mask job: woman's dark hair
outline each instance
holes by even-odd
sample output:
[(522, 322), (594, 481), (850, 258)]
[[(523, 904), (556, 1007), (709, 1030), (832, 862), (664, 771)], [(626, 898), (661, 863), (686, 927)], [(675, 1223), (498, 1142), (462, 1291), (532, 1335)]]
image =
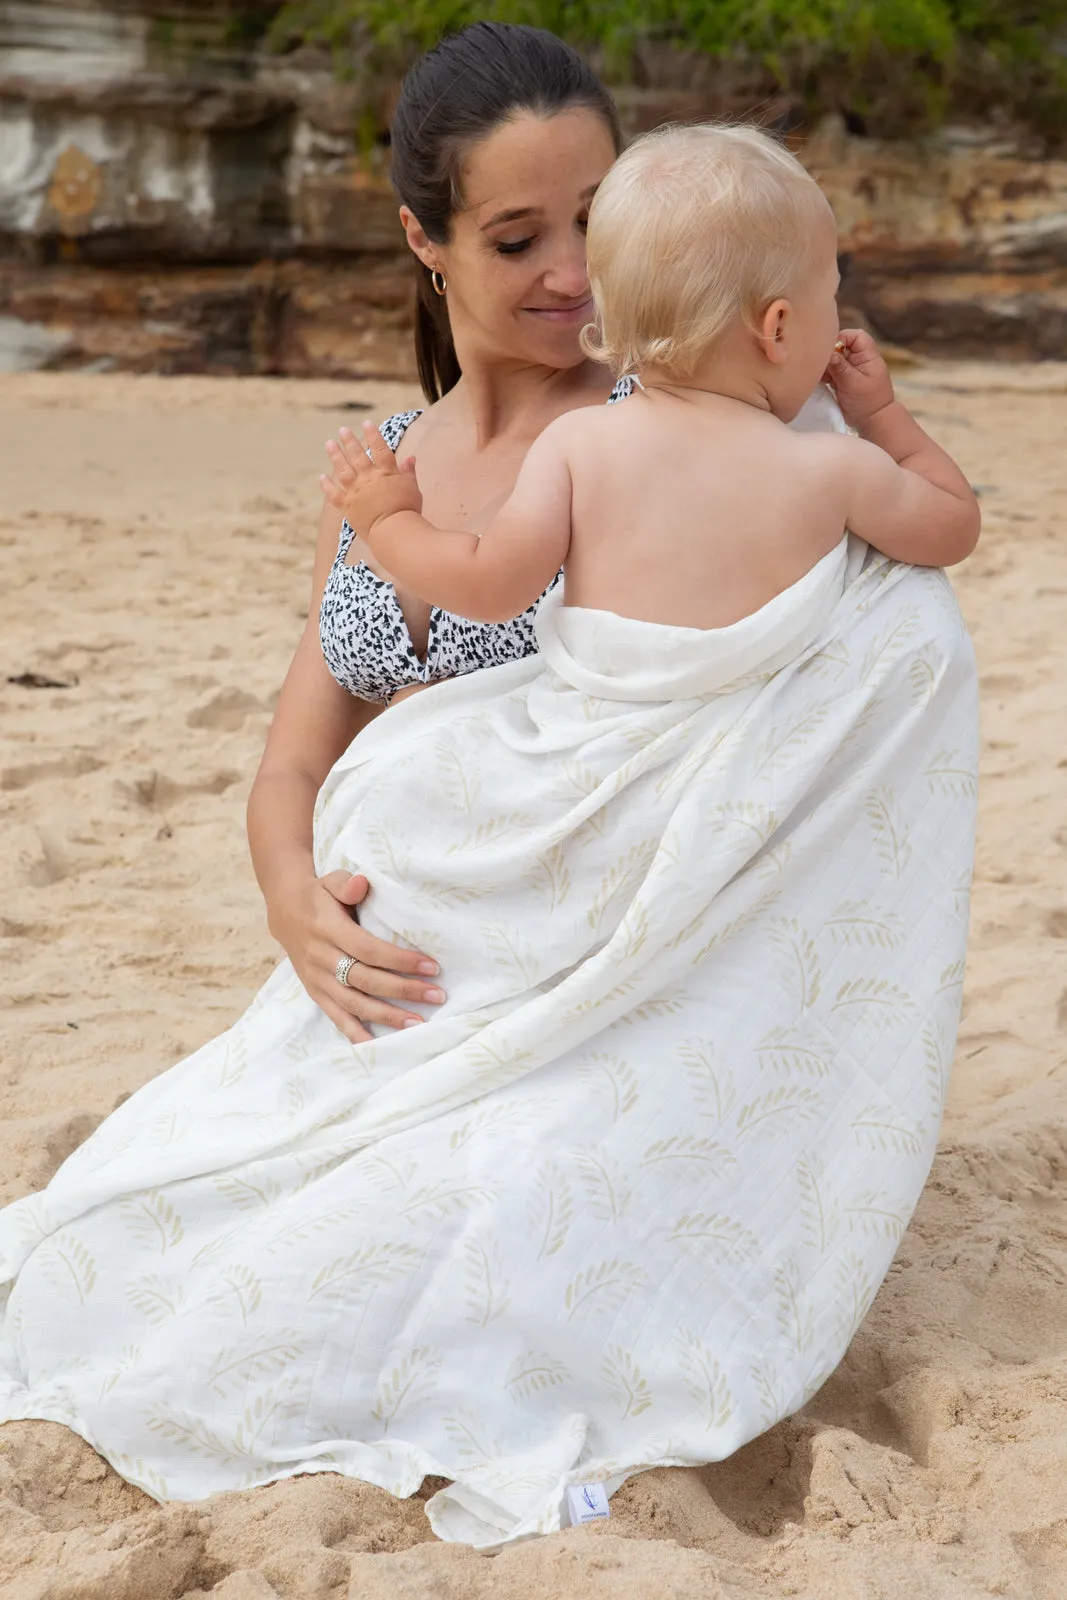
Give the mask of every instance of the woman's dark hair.
[[(452, 218), (461, 201), (460, 170), (469, 149), (516, 113), (527, 112), (548, 116), (576, 107), (586, 107), (601, 115), (618, 149), (622, 147), (618, 117), (612, 98), (582, 57), (551, 32), (526, 26), (479, 22), (444, 40), (416, 62), (403, 81), (391, 129), (391, 180), (400, 203), (409, 207), (431, 241), (444, 245), (450, 237)], [(433, 293), (430, 270), (417, 260), (416, 357), (422, 389), (431, 404), (454, 386), (461, 375), (444, 298)]]

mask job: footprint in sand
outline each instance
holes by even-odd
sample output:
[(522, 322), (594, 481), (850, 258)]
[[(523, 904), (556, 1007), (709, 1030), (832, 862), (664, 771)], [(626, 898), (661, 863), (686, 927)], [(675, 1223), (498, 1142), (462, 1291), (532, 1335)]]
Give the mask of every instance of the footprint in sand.
[(0, 775), (0, 789), (10, 791), (25, 789), (36, 783), (54, 778), (70, 779), (97, 771), (106, 763), (87, 752), (74, 752), (61, 758), (46, 759), (21, 765), (6, 767)]
[(218, 691), (205, 702), (186, 716), (186, 725), (195, 728), (207, 728), (230, 732), (240, 729), (249, 715), (260, 713), (263, 709), (259, 700), (248, 692), (235, 688), (225, 688)]

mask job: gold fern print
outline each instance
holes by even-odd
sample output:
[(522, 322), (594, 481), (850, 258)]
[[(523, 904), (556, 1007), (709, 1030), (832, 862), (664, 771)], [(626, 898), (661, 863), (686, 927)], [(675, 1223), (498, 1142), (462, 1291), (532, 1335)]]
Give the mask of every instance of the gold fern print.
[(275, 1377), (307, 1353), (310, 1345), (295, 1329), (284, 1329), (276, 1338), (261, 1340), (251, 1345), (235, 1345), (220, 1350), (209, 1372), (208, 1383), (215, 1393), (223, 1397), (232, 1392), (242, 1392), (252, 1381)]
[(237, 1454), (247, 1457), (260, 1456), (264, 1436), (269, 1436), (277, 1423), (298, 1416), (304, 1408), (305, 1392), (298, 1380), (292, 1378), (271, 1386), (248, 1403), (234, 1432), (233, 1441)]
[(276, 1181), (264, 1178), (256, 1181), (251, 1178), (232, 1174), (212, 1179), (212, 1186), (240, 1210), (253, 1210), (270, 1205), (280, 1199), (284, 1192), (283, 1186)]
[(491, 1203), (497, 1198), (497, 1192), (488, 1186), (476, 1184), (450, 1184), (445, 1182), (423, 1186), (415, 1191), (404, 1206), (400, 1207), (399, 1214), (409, 1220), (429, 1219), (440, 1221), (451, 1215), (457, 1215)]
[(760, 1063), (784, 1074), (821, 1078), (830, 1075), (831, 1065), (827, 1057), (808, 1042), (808, 1036), (798, 1027), (773, 1029), (763, 1036), (755, 1048)]
[(585, 1056), (579, 1070), (583, 1075), (604, 1083), (609, 1090), (612, 1121), (616, 1123), (637, 1105), (639, 1096), (637, 1076), (629, 1062), (617, 1056), (601, 1052), (591, 1052)]
[(555, 912), (566, 900), (570, 893), (572, 881), (566, 846), (561, 842), (549, 848), (538, 860), (531, 872), (530, 879), (534, 887), (545, 894), (550, 912)]
[(587, 913), (587, 919), (590, 929), (595, 933), (599, 931), (612, 905), (622, 893), (629, 892), (636, 879), (643, 877), (655, 853), (656, 843), (655, 839), (648, 839), (632, 846), (606, 871), (592, 897)]
[(925, 769), (924, 775), (931, 789), (944, 795), (957, 798), (976, 797), (978, 792), (978, 777), (973, 765), (958, 749), (944, 749), (937, 752)]
[(821, 991), (822, 977), (821, 966), (814, 942), (809, 932), (794, 919), (779, 919), (769, 936), (779, 950), (781, 971), (800, 1013), (810, 1010), (818, 1001)]
[(466, 1462), (485, 1465), (501, 1454), (498, 1440), (485, 1437), (478, 1432), (478, 1425), (467, 1412), (456, 1412), (444, 1417), (444, 1428), (460, 1459)]
[(875, 1101), (866, 1107), (851, 1123), (851, 1131), (869, 1147), (899, 1155), (917, 1156), (922, 1153), (924, 1142), (923, 1130), (888, 1104)]
[(260, 1307), (263, 1293), (261, 1281), (251, 1269), (245, 1266), (235, 1265), (227, 1268), (221, 1273), (211, 1296), (213, 1301), (235, 1304), (243, 1323), (247, 1324), (248, 1320)]
[(580, 1171), (586, 1192), (586, 1208), (597, 1219), (614, 1223), (618, 1222), (625, 1213), (630, 1203), (631, 1195), (623, 1174), (617, 1171), (611, 1171), (594, 1151), (576, 1151), (574, 1157), (575, 1164)]
[(869, 1235), (897, 1242), (902, 1238), (908, 1221), (907, 1209), (893, 1203), (882, 1193), (876, 1190), (867, 1190), (856, 1195), (850, 1204), (843, 1209), (850, 1227)]
[(538, 1242), (537, 1260), (546, 1259), (557, 1253), (564, 1245), (573, 1219), (573, 1192), (565, 1175), (555, 1163), (549, 1162), (539, 1169), (532, 1185), (529, 1206), (529, 1220), (534, 1237)]
[(812, 1155), (798, 1160), (796, 1169), (800, 1199), (800, 1214), (803, 1221), (806, 1244), (825, 1256), (836, 1237), (840, 1221), (839, 1209), (832, 1197), (831, 1187), (827, 1178), (825, 1161), (819, 1156)]
[(248, 1064), (246, 1031), (238, 1026), (230, 1030), (223, 1041), (222, 1060), (216, 1085), (218, 1090), (225, 1090), (232, 1087), (244, 1078)]
[(677, 1345), (684, 1384), (698, 1409), (704, 1427), (712, 1431), (724, 1427), (733, 1414), (734, 1404), (728, 1383), (710, 1346), (695, 1335), (691, 1330), (682, 1328), (678, 1336)]
[(731, 1075), (718, 1059), (711, 1042), (703, 1039), (695, 1039), (682, 1044), (678, 1051), (679, 1057), (684, 1066), (701, 1114), (710, 1118), (720, 1126), (731, 1112), (736, 1101), (736, 1091)]
[(386, 1285), (413, 1271), (424, 1258), (422, 1252), (409, 1245), (392, 1242), (365, 1247), (361, 1250), (338, 1257), (318, 1270), (314, 1278), (308, 1296), (309, 1300), (317, 1298), (336, 1303), (343, 1303), (354, 1295)]
[(49, 1243), (46, 1255), (42, 1251), (41, 1270), (57, 1290), (74, 1295), (83, 1307), (97, 1282), (96, 1260), (86, 1245), (65, 1230), (54, 1236)]
[(628, 1028), (642, 1022), (659, 1021), (678, 1014), (685, 1008), (686, 1000), (680, 997), (664, 997), (657, 999), (649, 1000), (635, 1007), (620, 1018), (613, 1026), (619, 1028)]
[(931, 1100), (939, 1116), (947, 1092), (951, 1065), (941, 1033), (928, 1024), (922, 1031), (925, 1073)]
[(815, 1090), (800, 1086), (784, 1085), (755, 1098), (738, 1110), (736, 1125), (739, 1132), (748, 1133), (758, 1129), (776, 1131), (784, 1124), (795, 1125), (819, 1114), (825, 1107), (824, 1097)]
[(723, 1175), (737, 1168), (737, 1159), (729, 1148), (709, 1138), (689, 1135), (676, 1135), (653, 1143), (646, 1148), (640, 1165), (645, 1166), (669, 1163), (697, 1163), (710, 1166)]
[(610, 1261), (603, 1261), (576, 1275), (567, 1285), (564, 1295), (564, 1307), (569, 1321), (580, 1311), (603, 1314), (617, 1309), (633, 1291), (647, 1283), (647, 1277), (641, 1268), (627, 1261), (616, 1258)]
[(870, 901), (842, 901), (825, 923), (836, 943), (889, 950), (902, 949), (906, 941), (906, 930), (901, 918), (892, 910), (879, 906), (876, 912)]
[(442, 792), (451, 808), (467, 818), (473, 817), (480, 791), (480, 779), (477, 772), (469, 772), (458, 752), (442, 739), (435, 747), (434, 754)]
[(838, 1338), (842, 1346), (849, 1343), (865, 1317), (874, 1299), (876, 1288), (861, 1257), (851, 1252), (844, 1255), (837, 1265), (835, 1302), (837, 1309), (837, 1328)]
[(540, 958), (530, 946), (524, 945), (519, 935), (513, 930), (497, 924), (484, 926), (483, 935), (487, 946), (491, 953), (494, 965), (507, 971), (514, 981), (521, 983), (524, 988), (533, 988), (541, 979)]
[(461, 840), (448, 847), (445, 852), (447, 856), (493, 847), (512, 834), (530, 829), (536, 824), (536, 819), (527, 812), (515, 811), (487, 819), (467, 831)]
[(888, 875), (899, 880), (902, 876), (910, 858), (910, 848), (905, 825), (900, 815), (899, 808), (893, 796), (885, 788), (870, 792), (865, 802), (865, 808), (874, 838), (876, 853)]
[(774, 1276), (778, 1313), (777, 1319), (780, 1331), (797, 1354), (804, 1354), (812, 1347), (814, 1332), (812, 1312), (800, 1281), (799, 1271), (795, 1262), (790, 1262), (787, 1266), (777, 1269)]
[(466, 1265), (465, 1288), (467, 1311), (466, 1320), (480, 1327), (485, 1327), (508, 1311), (510, 1299), (499, 1248), (493, 1241), (468, 1239), (464, 1251)]
[(184, 1308), (186, 1299), (185, 1288), (180, 1281), (168, 1280), (152, 1273), (126, 1286), (126, 1297), (130, 1304), (155, 1326), (159, 1328), (180, 1314)]
[(571, 1374), (564, 1364), (557, 1359), (534, 1351), (524, 1351), (513, 1360), (506, 1375), (504, 1385), (510, 1397), (516, 1401), (524, 1400), (571, 1380)]
[(486, 1106), (453, 1130), (449, 1142), (449, 1154), (453, 1155), (464, 1150), (470, 1141), (491, 1130), (520, 1125), (528, 1114), (527, 1107), (509, 1102), (503, 1102)]
[(743, 839), (753, 855), (767, 844), (779, 826), (775, 813), (766, 807), (751, 801), (745, 800), (727, 802), (709, 807), (706, 816), (706, 823), (710, 830)]
[(859, 978), (847, 982), (839, 988), (831, 1010), (835, 1012), (850, 1010), (862, 1012), (865, 1024), (883, 1028), (890, 1028), (909, 1021), (915, 1016), (915, 1004), (909, 995), (899, 986), (885, 979)]
[(620, 1421), (639, 1416), (651, 1407), (653, 1402), (650, 1386), (629, 1353), (622, 1345), (608, 1346), (601, 1368), (601, 1375), (605, 1387), (620, 1407)]
[(402, 1412), (424, 1399), (435, 1386), (443, 1357), (429, 1346), (419, 1346), (407, 1352), (388, 1373), (383, 1373), (379, 1380), (376, 1393), (376, 1402), (370, 1414), (387, 1430)]
[(157, 1250), (163, 1254), (180, 1243), (184, 1237), (184, 1228), (181, 1217), (161, 1192), (149, 1189), (122, 1203), (120, 1214), (131, 1236), (140, 1243)]
[(119, 1361), (102, 1379), (98, 1397), (102, 1401), (115, 1387), (122, 1378), (137, 1365), (142, 1355), (141, 1346), (127, 1345), (123, 1347)]
[(756, 748), (753, 765), (753, 775), (758, 778), (766, 778), (772, 776), (781, 763), (792, 759), (818, 732), (827, 717), (827, 706), (816, 706), (781, 727), (775, 726), (771, 732)]
[(687, 1213), (677, 1220), (667, 1238), (668, 1242), (693, 1246), (702, 1252), (721, 1252), (727, 1256), (736, 1257), (754, 1253), (759, 1247), (759, 1241), (755, 1234), (735, 1219), (723, 1214), (713, 1213)]
[(891, 664), (900, 654), (914, 635), (919, 624), (920, 614), (917, 607), (913, 606), (903, 611), (899, 618), (877, 637), (867, 652), (861, 668), (861, 678), (865, 681)]
[(779, 1392), (779, 1373), (771, 1361), (760, 1361), (750, 1366), (750, 1376), (754, 1391), (759, 1398), (761, 1419), (765, 1430), (774, 1426), (781, 1418), (785, 1409), (785, 1403)]

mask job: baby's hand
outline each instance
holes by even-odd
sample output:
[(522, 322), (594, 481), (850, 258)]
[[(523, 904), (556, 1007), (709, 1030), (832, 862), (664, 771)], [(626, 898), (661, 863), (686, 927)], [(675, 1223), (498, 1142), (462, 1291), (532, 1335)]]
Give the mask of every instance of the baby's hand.
[(343, 514), (356, 533), (366, 536), (379, 520), (396, 512), (408, 510), (421, 512), (422, 498), (415, 479), (413, 457), (398, 465), (394, 452), (387, 446), (373, 423), (365, 422), (363, 444), (346, 428), (340, 430), (338, 441), (330, 440), (326, 446), (333, 475), (323, 475), (320, 480), (324, 495)]
[(861, 329), (841, 330), (822, 381), (831, 385), (847, 425), (862, 434), (872, 416), (894, 401), (894, 390), (888, 368), (871, 336)]

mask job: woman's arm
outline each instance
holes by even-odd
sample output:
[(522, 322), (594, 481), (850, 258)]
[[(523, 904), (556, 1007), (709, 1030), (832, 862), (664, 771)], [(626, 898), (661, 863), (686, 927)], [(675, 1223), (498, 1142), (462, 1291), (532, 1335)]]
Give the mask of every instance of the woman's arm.
[(528, 452), (511, 495), (482, 535), (438, 528), (421, 516), (421, 498), (412, 471), (398, 467), (395, 457), (372, 424), (367, 424), (366, 452), (352, 439), (347, 453), (332, 441), (328, 447), (334, 476), (322, 479), (327, 500), (344, 512), (394, 579), (433, 605), (477, 621), (500, 622), (517, 616), (537, 600), (561, 568), (570, 544), (571, 481), (560, 418), (540, 435)]
[[(312, 845), (314, 804), (327, 772), (357, 734), (381, 708), (353, 697), (333, 680), (322, 657), (317, 627), (322, 593), (337, 549), (338, 515), (327, 502), (320, 521), (309, 615), (280, 694), (262, 760), (248, 800), (248, 836), (254, 869), (265, 899), (269, 930), (285, 950), (309, 995), (353, 1043), (371, 1037), (362, 1024), (374, 1022), (396, 1027), (423, 1017), (403, 1009), (403, 1002), (436, 1003), (440, 991), (417, 974), (436, 974), (436, 965), (420, 952), (403, 950), (363, 932), (352, 911), (367, 895), (367, 879), (340, 871), (316, 877)], [(342, 989), (333, 972), (341, 954), (354, 955), (359, 965), (349, 971), (349, 988)]]

